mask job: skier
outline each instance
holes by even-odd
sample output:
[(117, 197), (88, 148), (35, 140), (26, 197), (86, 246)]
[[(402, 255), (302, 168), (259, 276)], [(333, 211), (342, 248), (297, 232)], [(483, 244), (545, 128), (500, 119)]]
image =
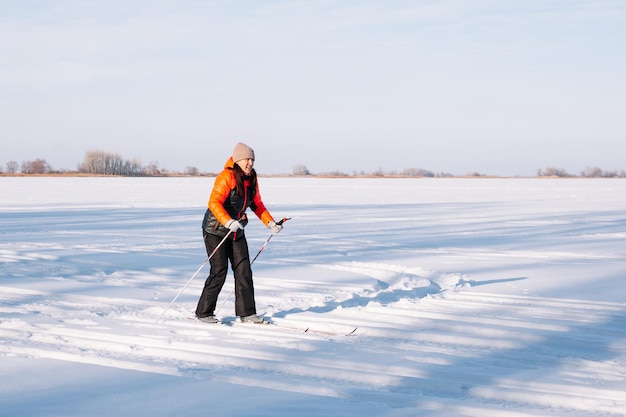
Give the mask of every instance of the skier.
[(197, 319), (211, 324), (219, 322), (214, 314), (219, 294), (225, 282), (230, 262), (233, 271), (235, 284), (235, 312), (242, 322), (260, 324), (267, 323), (263, 318), (257, 315), (254, 295), (253, 278), (247, 241), (243, 230), (248, 222), (246, 210), (249, 206), (257, 217), (275, 234), (282, 230), (282, 224), (276, 222), (262, 201), (258, 186), (256, 172), (253, 168), (255, 157), (253, 149), (242, 143), (236, 143), (232, 156), (227, 161), (222, 172), (216, 177), (202, 224), (203, 236), (207, 253), (211, 254), (228, 234), (228, 237), (210, 259), (210, 272), (206, 281), (195, 312)]

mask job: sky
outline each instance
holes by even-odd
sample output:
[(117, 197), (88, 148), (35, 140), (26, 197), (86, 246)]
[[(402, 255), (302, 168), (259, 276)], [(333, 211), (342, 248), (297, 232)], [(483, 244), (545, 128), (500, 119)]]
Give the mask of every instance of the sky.
[(626, 169), (626, 117), (626, 54), (622, 53), (626, 32), (626, 2), (615, 0), (495, 1), (489, 0), (360, 1), (318, 0), (311, 1), (71, 0), (0, 0), (0, 165), (43, 158), (55, 169), (75, 169), (89, 150), (102, 150), (178, 172), (193, 166), (204, 172), (218, 172), (238, 141), (255, 148), (258, 173), (292, 173), (295, 167), (305, 166), (311, 173), (397, 171), (415, 168), (456, 175), (479, 173), (489, 175), (535, 175), (540, 168), (557, 167), (575, 175), (590, 166), (607, 170)]

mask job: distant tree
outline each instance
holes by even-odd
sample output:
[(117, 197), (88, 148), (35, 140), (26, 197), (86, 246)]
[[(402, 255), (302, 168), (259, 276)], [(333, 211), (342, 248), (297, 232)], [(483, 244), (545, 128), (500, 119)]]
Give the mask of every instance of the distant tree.
[(159, 169), (159, 165), (158, 161), (152, 161), (145, 167), (144, 168), (144, 173), (147, 175), (152, 176), (159, 175), (162, 173)]
[(584, 171), (581, 172), (581, 176), (586, 177), (602, 177), (603, 175), (603, 170), (597, 167), (593, 167), (587, 166)]
[(19, 168), (19, 164), (15, 161), (10, 161), (6, 163), (6, 169), (7, 173), (13, 174), (17, 172)]
[(343, 177), (348, 177), (348, 174), (345, 173), (340, 171), (332, 171), (330, 172), (317, 174), (320, 176)]
[(539, 170), (538, 172), (538, 176), (543, 176), (562, 177), (571, 177), (571, 175), (565, 170), (561, 168), (552, 167), (548, 167), (543, 171)]
[(415, 177), (433, 177), (436, 175), (432, 172), (424, 169), (418, 168), (408, 168), (408, 169), (403, 170), (402, 175), (406, 176)]
[(90, 150), (92, 151), (87, 151), (84, 157), (83, 164), (79, 167), (79, 171), (91, 174), (108, 175), (122, 175), (123, 173), (124, 162), (120, 154), (112, 153), (96, 150)]
[(51, 167), (45, 159), (39, 158), (33, 161), (23, 161), (21, 169), (22, 173), (27, 174), (45, 174), (51, 172)]
[(184, 174), (187, 175), (195, 176), (199, 174), (199, 171), (197, 167), (191, 166), (185, 167)]
[(141, 160), (135, 157), (131, 160), (125, 162), (124, 167), (124, 175), (135, 176), (137, 176), (142, 175), (143, 171)]
[(597, 167), (588, 167), (583, 171), (581, 172), (581, 176), (591, 178), (622, 178), (626, 177), (624, 170), (603, 170)]
[(306, 165), (294, 165), (292, 171), (293, 175), (309, 175), (311, 174)]
[(79, 171), (82, 172), (92, 174), (101, 174), (102, 166), (104, 165), (101, 159), (102, 153), (101, 151), (96, 151), (92, 150), (86, 152), (83, 159), (83, 163), (79, 167)]
[(79, 167), (79, 171), (85, 173), (101, 175), (118, 175), (137, 176), (143, 174), (143, 168), (140, 161), (136, 157), (132, 160), (124, 160), (120, 154), (107, 152), (96, 150), (91, 150), (85, 153), (83, 163)]
[(385, 173), (382, 167), (379, 167), (377, 170), (372, 173), (373, 176), (380, 177), (384, 177), (385, 175)]
[(608, 170), (602, 172), (602, 177), (607, 178), (615, 178), (620, 176), (619, 172), (616, 170)]

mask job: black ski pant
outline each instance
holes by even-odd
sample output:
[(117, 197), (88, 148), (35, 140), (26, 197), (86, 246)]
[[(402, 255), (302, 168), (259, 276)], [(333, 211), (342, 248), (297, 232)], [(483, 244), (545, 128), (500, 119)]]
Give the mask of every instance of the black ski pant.
[[(197, 305), (196, 317), (204, 317), (214, 315), (218, 297), (227, 277), (229, 261), (232, 268), (235, 282), (235, 312), (237, 316), (248, 316), (256, 313), (252, 272), (250, 262), (248, 246), (245, 235), (235, 240), (229, 237), (210, 259), (210, 272)], [(203, 236), (207, 254), (211, 254), (217, 245), (222, 241), (222, 237), (203, 232)]]

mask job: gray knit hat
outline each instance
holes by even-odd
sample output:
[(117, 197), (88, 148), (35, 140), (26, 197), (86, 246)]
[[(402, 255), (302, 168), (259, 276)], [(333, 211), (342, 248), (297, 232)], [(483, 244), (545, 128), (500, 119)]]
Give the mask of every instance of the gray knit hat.
[(255, 157), (253, 149), (246, 145), (242, 143), (237, 143), (234, 149), (232, 156), (234, 163), (244, 159), (255, 159)]

